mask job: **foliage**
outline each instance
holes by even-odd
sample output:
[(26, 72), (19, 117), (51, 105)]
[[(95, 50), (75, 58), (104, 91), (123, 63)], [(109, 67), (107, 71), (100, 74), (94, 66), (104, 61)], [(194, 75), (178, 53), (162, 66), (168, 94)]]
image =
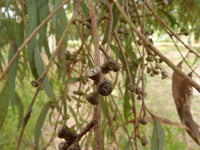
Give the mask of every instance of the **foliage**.
[[(184, 37), (190, 35), (194, 35), (195, 40), (198, 41), (200, 36), (200, 21), (198, 15), (200, 12), (200, 3), (196, 0), (182, 0), (178, 1), (168, 0), (153, 0), (149, 3), (153, 10), (144, 5), (146, 1), (131, 0), (119, 1), (100, 0), (92, 2), (95, 9), (96, 17), (91, 16), (91, 9), (87, 1), (37, 0), (25, 0), (13, 1), (7, 0), (0, 2), (0, 36), (0, 70), (1, 74), (0, 83), (0, 148), (4, 149), (20, 147), (24, 149), (39, 149), (53, 147), (55, 138), (57, 140), (57, 130), (63, 123), (71, 127), (77, 138), (81, 147), (93, 146), (96, 140), (90, 129), (94, 126), (92, 121), (97, 120), (101, 121), (102, 137), (102, 147), (105, 149), (135, 149), (135, 147), (146, 149), (162, 149), (169, 146), (164, 142), (164, 136), (167, 141), (172, 133), (168, 128), (162, 128), (161, 122), (145, 105), (146, 93), (145, 84), (147, 76), (160, 76), (161, 79), (166, 79), (168, 75), (162, 64), (163, 60), (171, 67), (166, 60), (161, 56), (149, 45), (153, 45), (154, 35), (162, 35), (166, 32), (176, 47), (177, 45), (173, 38), (177, 36)], [(99, 87), (97, 85), (99, 81), (93, 81), (87, 77), (87, 72), (95, 66), (97, 59), (101, 64), (100, 66), (106, 80), (109, 85), (115, 85), (111, 95), (107, 96), (100, 96), (99, 104), (101, 107), (101, 112), (102, 118), (98, 118), (93, 111), (94, 106), (89, 103), (86, 99), (91, 92)], [(149, 126), (153, 126), (152, 133), (142, 135), (140, 131)], [(198, 62), (199, 54), (195, 51), (191, 50), (187, 47), (196, 58), (194, 65)], [(155, 11), (168, 25), (164, 26), (159, 19), (155, 17)], [(148, 113), (153, 119), (153, 124), (149, 125), (146, 119)], [(100, 39), (97, 44), (101, 54), (97, 57), (98, 52), (96, 51), (95, 38)], [(99, 100), (99, 91), (93, 95), (92, 99)], [(6, 126), (14, 121), (11, 130)], [(95, 36), (95, 27), (98, 29), (98, 37)], [(147, 144), (151, 138), (151, 147)], [(95, 26), (94, 19), (97, 21), (98, 26)], [(143, 36), (138, 35), (137, 29)], [(100, 78), (98, 79), (102, 81), (102, 72)], [(173, 34), (169, 28), (175, 31)], [(13, 119), (18, 117), (18, 121)], [(164, 131), (168, 134), (165, 136)], [(177, 71), (175, 67), (173, 70)], [(104, 64), (110, 62), (110, 64)]]

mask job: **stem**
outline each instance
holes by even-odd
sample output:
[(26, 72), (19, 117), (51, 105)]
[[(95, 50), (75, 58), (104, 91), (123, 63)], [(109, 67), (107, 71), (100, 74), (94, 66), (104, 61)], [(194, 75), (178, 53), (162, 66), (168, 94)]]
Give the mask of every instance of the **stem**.
[(188, 76), (181, 70), (175, 65), (166, 57), (155, 47), (152, 44), (137, 28), (131, 21), (124, 11), (120, 5), (117, 0), (113, 0), (113, 1), (119, 10), (126, 20), (130, 26), (136, 33), (140, 39), (142, 39), (145, 44), (155, 53), (159, 56), (161, 60), (162, 60), (169, 66), (178, 74), (189, 82), (196, 90), (200, 92), (200, 85), (199, 85), (192, 79)]
[(43, 22), (34, 30), (31, 34), (24, 42), (20, 47), (17, 52), (16, 52), (14, 56), (3, 73), (0, 77), (0, 81), (2, 80), (5, 75), (9, 70), (12, 65), (19, 55), (20, 53), (30, 41), (37, 33), (46, 23), (56, 12), (62, 8), (64, 4), (66, 4), (71, 0), (68, 0), (66, 1), (56, 8)]
[[(96, 18), (95, 11), (93, 4), (93, 0), (89, 0), (89, 11), (91, 19), (93, 35), (94, 49), (95, 49), (94, 54), (94, 65), (96, 66), (100, 66), (100, 58), (99, 43), (98, 30), (97, 26), (97, 22)], [(94, 149), (97, 150), (102, 150), (102, 139), (101, 122), (101, 108), (100, 99), (98, 99), (99, 103), (98, 105), (94, 106), (93, 120), (95, 121), (96, 125), (94, 127)]]
[[(119, 46), (120, 53), (121, 53), (125, 64), (127, 75), (128, 73), (128, 77), (131, 85), (133, 85), (133, 82), (130, 71), (127, 58), (126, 57), (122, 50), (122, 46), (116, 31), (114, 31), (114, 33), (117, 43)], [(132, 110), (134, 114), (134, 118), (138, 117), (137, 116), (137, 114), (135, 102), (135, 96), (134, 92), (131, 92), (133, 106)], [(134, 137), (135, 142), (135, 146), (137, 150), (137, 135), (136, 133)], [(135, 127), (137, 130), (137, 122), (134, 122)]]

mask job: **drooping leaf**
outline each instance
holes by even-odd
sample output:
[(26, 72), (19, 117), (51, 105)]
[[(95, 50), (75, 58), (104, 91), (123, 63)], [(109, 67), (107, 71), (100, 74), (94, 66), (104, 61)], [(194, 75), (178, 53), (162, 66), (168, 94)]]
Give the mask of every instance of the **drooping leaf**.
[(87, 5), (83, 2), (81, 3), (81, 7), (85, 16), (85, 18), (88, 18), (89, 17), (89, 13)]
[(5, 120), (7, 114), (9, 103), (9, 87), (8, 83), (6, 83), (0, 94), (0, 113), (1, 111), (0, 116), (0, 129), (1, 129)]
[(80, 130), (81, 126), (78, 120), (77, 115), (74, 109), (70, 106), (69, 107), (70, 113), (71, 113), (76, 122), (77, 127), (78, 127)]
[(152, 115), (153, 123), (153, 132), (151, 144), (151, 150), (163, 150), (164, 148), (164, 140), (165, 136), (164, 131), (158, 119), (153, 116)]
[[(15, 92), (15, 81), (17, 73), (18, 59), (15, 61), (14, 62), (10, 69), (8, 73), (9, 92), (11, 103), (12, 109), (14, 113), (14, 109), (15, 97), (16, 97)], [(15, 54), (14, 50), (12, 46), (12, 44), (11, 44), (9, 52), (9, 61), (11, 61), (11, 60)]]
[[(28, 35), (30, 35), (34, 30), (37, 26), (37, 9), (35, 0), (30, 0), (26, 1), (26, 3), (28, 14), (29, 19), (28, 20)], [(32, 73), (37, 80), (38, 76), (35, 65), (34, 58), (34, 51), (36, 42), (35, 35), (31, 40), (28, 45), (28, 58), (30, 66)]]
[(69, 84), (72, 83), (73, 83), (81, 81), (80, 78), (70, 78), (68, 82)]
[[(37, 6), (39, 13), (38, 11), (39, 17), (38, 15), (39, 19), (39, 25), (48, 15), (48, 7), (49, 1), (47, 0), (48, 1), (43, 0), (42, 4), (41, 1), (42, 0), (38, 1), (37, 2)], [(41, 52), (41, 49), (45, 41), (46, 35), (47, 24), (46, 24), (40, 29), (39, 34), (38, 47), (40, 50)]]
[[(198, 124), (194, 121), (192, 115), (190, 107), (191, 106), (191, 102), (190, 97), (192, 94), (192, 87), (186, 79), (184, 79), (179, 75), (175, 72), (173, 72), (172, 81), (172, 86), (173, 96), (180, 119), (183, 124), (187, 126), (190, 130), (187, 130), (188, 133), (193, 139), (197, 144), (200, 144), (200, 133)], [(182, 67), (182, 62), (181, 62), (176, 66), (181, 69)], [(192, 77), (192, 73), (191, 73), (187, 76)]]
[(15, 93), (16, 97), (15, 103), (18, 109), (19, 116), (17, 117), (19, 118), (18, 121), (18, 130), (20, 128), (23, 121), (24, 109), (24, 107), (21, 99), (17, 93), (16, 94)]
[(108, 120), (108, 112), (106, 108), (106, 104), (104, 99), (102, 95), (101, 97), (101, 107), (105, 118), (106, 117)]
[[(39, 51), (37, 47), (35, 50), (35, 59), (37, 71), (40, 77), (41, 76), (42, 76), (44, 72), (45, 68), (44, 70), (44, 65)], [(48, 97), (52, 99), (56, 97), (55, 96), (51, 85), (49, 81), (47, 76), (46, 76), (43, 82), (44, 88), (45, 91)]]
[(39, 139), (41, 135), (41, 130), (47, 114), (50, 107), (50, 104), (48, 103), (46, 103), (43, 107), (41, 112), (36, 123), (35, 130), (35, 145), (38, 150), (39, 147)]
[(128, 82), (129, 84), (128, 79), (127, 77), (125, 84), (126, 87), (124, 95), (123, 108), (124, 113), (124, 117), (127, 122), (128, 118), (129, 114), (130, 116), (130, 100), (129, 102), (130, 94), (129, 96), (130, 92), (129, 93), (127, 86), (128, 88)]

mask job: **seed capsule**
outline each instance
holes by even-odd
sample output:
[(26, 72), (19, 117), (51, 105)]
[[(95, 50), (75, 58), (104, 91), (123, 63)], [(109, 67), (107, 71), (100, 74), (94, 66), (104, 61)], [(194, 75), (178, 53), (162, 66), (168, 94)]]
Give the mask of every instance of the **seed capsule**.
[(73, 142), (76, 138), (76, 133), (73, 132), (70, 128), (65, 125), (61, 126), (58, 130), (58, 137), (60, 138), (64, 138), (66, 141), (72, 143), (70, 142), (74, 143)]
[(106, 74), (107, 73), (110, 71), (114, 71), (115, 72), (119, 71), (121, 67), (120, 68), (120, 64), (115, 62), (116, 61), (110, 60), (108, 61), (101, 66), (101, 69), (102, 73)]
[(59, 149), (60, 150), (67, 150), (70, 145), (70, 144), (66, 142), (63, 142), (59, 143), (59, 147), (58, 145)]
[(113, 85), (110, 81), (103, 79), (105, 80), (100, 81), (100, 83), (98, 85), (98, 93), (102, 95), (103, 96), (107, 96), (111, 94), (113, 90)]
[(145, 137), (141, 139), (142, 146), (147, 146), (149, 143), (149, 139), (148, 141), (147, 137)]
[(87, 72), (87, 77), (93, 80), (97, 83), (99, 82), (100, 78), (101, 68), (99, 67), (95, 67), (91, 69)]
[(86, 96), (87, 101), (93, 105), (95, 105), (99, 104), (98, 99), (99, 101), (99, 95), (100, 97), (99, 93), (95, 92), (93, 92), (91, 93)]
[(132, 92), (135, 92), (137, 88), (137, 86), (135, 85), (129, 84), (128, 86), (128, 90)]
[(140, 119), (139, 122), (140, 124), (145, 125), (148, 123), (145, 117), (144, 117)]
[(33, 87), (38, 87), (40, 85), (39, 81), (35, 80), (33, 80), (32, 79), (31, 84)]

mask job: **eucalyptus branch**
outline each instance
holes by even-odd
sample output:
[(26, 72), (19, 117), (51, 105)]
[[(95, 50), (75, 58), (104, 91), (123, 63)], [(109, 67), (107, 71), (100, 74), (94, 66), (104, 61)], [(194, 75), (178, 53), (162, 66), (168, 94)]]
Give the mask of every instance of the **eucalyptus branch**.
[(146, 0), (144, 0), (144, 1), (146, 5), (158, 21), (161, 25), (162, 26), (168, 30), (169, 30), (172, 35), (176, 37), (176, 40), (177, 38), (179, 42), (180, 41), (189, 51), (190, 52), (194, 54), (198, 57), (200, 58), (200, 54), (197, 52), (196, 52), (182, 41), (176, 33), (163, 21), (155, 11)]
[[(93, 35), (94, 49), (94, 65), (96, 66), (100, 66), (100, 59), (99, 42), (98, 32), (97, 21), (95, 11), (93, 4), (93, 0), (88, 0), (89, 6), (89, 12), (91, 19)], [(97, 150), (102, 150), (102, 139), (101, 122), (101, 112), (100, 97), (98, 97), (97, 101), (99, 101), (99, 104), (94, 106), (94, 109), (93, 118), (96, 122), (96, 124), (94, 128), (94, 149)], [(97, 88), (96, 86), (95, 88)]]
[(127, 22), (130, 26), (136, 33), (140, 39), (142, 39), (145, 44), (156, 54), (160, 57), (161, 61), (162, 60), (169, 66), (178, 74), (185, 79), (196, 89), (200, 92), (200, 85), (199, 85), (192, 79), (188, 76), (180, 69), (175, 65), (166, 57), (155, 47), (154, 46), (147, 38), (143, 35), (131, 21), (124, 11), (120, 5), (117, 0), (113, 0), (113, 1), (121, 13), (124, 17)]
[(38, 32), (47, 22), (55, 13), (63, 7), (63, 5), (67, 4), (70, 0), (66, 0), (65, 2), (60, 5), (46, 18), (29, 36), (20, 47), (17, 52), (16, 52), (14, 56), (10, 62), (5, 70), (0, 77), (0, 81), (2, 80), (5, 75), (9, 70), (12, 65), (19, 55), (20, 53), (31, 40)]

